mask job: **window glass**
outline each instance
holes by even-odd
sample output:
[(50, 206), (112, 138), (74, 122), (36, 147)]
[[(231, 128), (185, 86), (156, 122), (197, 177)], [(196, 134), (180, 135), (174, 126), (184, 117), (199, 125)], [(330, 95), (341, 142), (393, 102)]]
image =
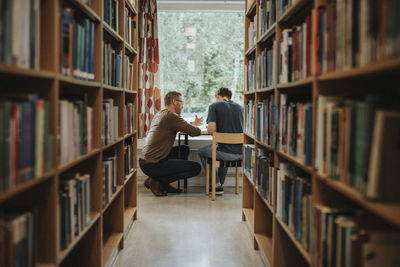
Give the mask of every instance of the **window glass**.
[(228, 87), (233, 93), (233, 100), (242, 105), (244, 80), (243, 68), (244, 60), (244, 12), (214, 12), (168, 11), (158, 11), (159, 44), (160, 54), (160, 76), (163, 95), (167, 92), (174, 90), (182, 93), (184, 104), (182, 115), (186, 120), (192, 120), (195, 114), (206, 117), (208, 105), (215, 101), (215, 91), (220, 87)]

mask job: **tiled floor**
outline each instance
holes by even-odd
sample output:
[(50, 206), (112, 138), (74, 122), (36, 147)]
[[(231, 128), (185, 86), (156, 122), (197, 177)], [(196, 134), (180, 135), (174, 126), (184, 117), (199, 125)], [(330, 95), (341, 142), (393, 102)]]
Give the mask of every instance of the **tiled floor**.
[(155, 197), (148, 191), (141, 187), (138, 199), (138, 219), (134, 224), (125, 243), (125, 247), (120, 253), (115, 263), (115, 267), (142, 266), (146, 267), (167, 266), (203, 267), (244, 266), (248, 267), (259, 266), (264, 266), (260, 253), (253, 249), (253, 239), (245, 222), (242, 221), (241, 208), (241, 195), (235, 195), (232, 188), (225, 189), (225, 195), (217, 198), (215, 202), (211, 201), (203, 192), (203, 188), (190, 187), (188, 193), (176, 195), (171, 194), (167, 197)]

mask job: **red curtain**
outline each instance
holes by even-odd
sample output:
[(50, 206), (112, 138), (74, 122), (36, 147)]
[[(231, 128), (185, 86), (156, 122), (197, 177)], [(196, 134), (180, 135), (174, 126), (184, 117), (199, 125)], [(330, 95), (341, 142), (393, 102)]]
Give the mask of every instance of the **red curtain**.
[(157, 6), (156, 0), (140, 0), (139, 33), (139, 89), (138, 93), (139, 111), (139, 137), (145, 137), (149, 129), (151, 121), (156, 113), (161, 110), (161, 93), (160, 86), (159, 63), (158, 29)]

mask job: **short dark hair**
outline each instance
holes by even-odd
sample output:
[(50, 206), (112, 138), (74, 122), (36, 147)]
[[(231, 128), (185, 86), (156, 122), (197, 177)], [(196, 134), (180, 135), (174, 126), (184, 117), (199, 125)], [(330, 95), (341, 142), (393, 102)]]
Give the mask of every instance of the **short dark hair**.
[(171, 104), (173, 100), (179, 98), (182, 94), (179, 92), (175, 91), (171, 91), (167, 93), (164, 98), (164, 102), (165, 106), (167, 106)]
[(216, 95), (219, 95), (223, 97), (228, 97), (226, 98), (231, 99), (232, 95), (232, 91), (227, 88), (223, 87), (222, 87), (218, 89), (216, 93)]

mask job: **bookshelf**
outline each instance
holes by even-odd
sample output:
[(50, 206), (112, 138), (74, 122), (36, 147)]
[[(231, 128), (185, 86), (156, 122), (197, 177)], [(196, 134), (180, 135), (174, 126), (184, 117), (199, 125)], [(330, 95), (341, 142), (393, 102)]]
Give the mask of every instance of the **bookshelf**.
[[(332, 263), (334, 256), (330, 250), (338, 245), (321, 248), (322, 237), (329, 244), (336, 241), (335, 230), (351, 231), (351, 239), (346, 239), (343, 244), (351, 244), (350, 252), (341, 256), (339, 266), (356, 266), (365, 260), (356, 250), (373, 244), (361, 239), (383, 231), (398, 237), (400, 226), (400, 205), (396, 202), (369, 198), (366, 190), (371, 190), (368, 160), (362, 154), (370, 155), (371, 148), (355, 145), (350, 137), (359, 133), (353, 124), (364, 120), (355, 116), (358, 105), (371, 107), (372, 115), (364, 115), (374, 118), (375, 110), (381, 109), (400, 110), (399, 103), (392, 103), (391, 98), (399, 98), (400, 92), (396, 85), (399, 81), (400, 60), (392, 42), (399, 35), (390, 31), (392, 11), (370, 1), (343, 1), (309, 0), (286, 1), (274, 0), (246, 0), (244, 56), (245, 60), (244, 117), (244, 160), (242, 218), (246, 222), (254, 239), (254, 248), (260, 250), (262, 257), (272, 266), (324, 266)], [(375, 31), (357, 35), (353, 33), (358, 26), (362, 31), (373, 25), (366, 14), (382, 19)], [(364, 131), (370, 147), (374, 146), (374, 125), (366, 121)], [(330, 228), (323, 235), (318, 229), (326, 226), (320, 216), (328, 220)], [(396, 247), (400, 246), (400, 241), (393, 241)], [(361, 156), (354, 153), (362, 148)], [(339, 10), (346, 15), (337, 16)], [(337, 122), (325, 118), (338, 118)], [(391, 8), (399, 9), (390, 2)], [(387, 182), (378, 176), (382, 183)]]
[[(24, 32), (10, 40), (7, 47), (1, 43), (0, 76), (2, 87), (0, 91), (1, 145), (1, 160), (8, 163), (1, 165), (0, 190), (0, 244), (14, 250), (14, 244), (7, 239), (7, 233), (15, 233), (15, 225), (22, 220), (27, 222), (30, 228), (26, 230), (27, 250), (28, 255), (16, 255), (14, 259), (7, 254), (1, 255), (0, 265), (7, 264), (11, 261), (25, 258), (37, 266), (111, 266), (124, 243), (127, 235), (137, 217), (137, 113), (138, 69), (137, 34), (139, 0), (69, 0), (55, 1), (33, 0), (19, 11), (18, 5), (25, 1), (7, 1), (2, 8), (11, 17), (2, 17), (2, 25), (9, 25), (11, 29), (18, 29), (18, 22), (10, 18), (21, 12), (32, 13), (31, 22), (24, 28), (30, 28), (30, 32)], [(18, 50), (19, 38), (31, 38), (29, 43), (32, 53), (14, 62), (11, 53)], [(104, 49), (105, 43), (117, 51), (117, 55)], [(110, 68), (111, 62), (119, 65), (118, 70)], [(70, 213), (69, 207), (76, 207), (76, 214)], [(6, 113), (11, 107), (19, 113)], [(22, 145), (30, 143), (34, 144), (27, 149)], [(23, 125), (30, 118), (34, 123)], [(23, 129), (29, 134), (21, 135)], [(11, 133), (5, 130), (14, 127)], [(25, 61), (32, 62), (27, 67)], [(63, 130), (69, 131), (66, 135)]]

